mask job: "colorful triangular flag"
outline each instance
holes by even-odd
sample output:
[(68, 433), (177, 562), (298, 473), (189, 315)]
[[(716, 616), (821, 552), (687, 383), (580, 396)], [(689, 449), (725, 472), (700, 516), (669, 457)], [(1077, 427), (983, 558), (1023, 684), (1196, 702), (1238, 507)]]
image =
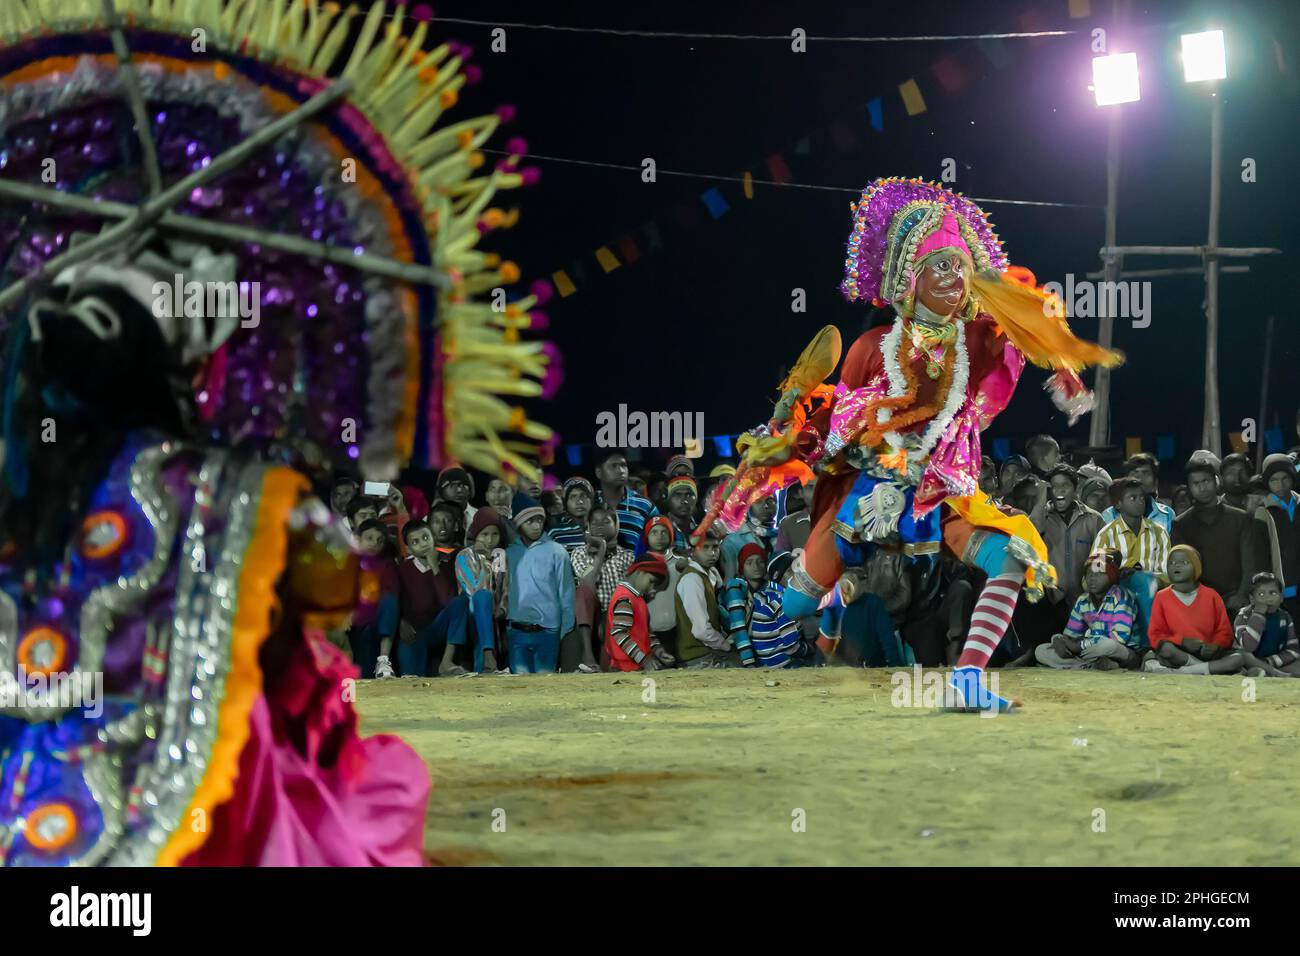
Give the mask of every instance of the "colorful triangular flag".
[(700, 197), (714, 220), (718, 219), (729, 210), (729, 206), (719, 190), (715, 187), (704, 192)]

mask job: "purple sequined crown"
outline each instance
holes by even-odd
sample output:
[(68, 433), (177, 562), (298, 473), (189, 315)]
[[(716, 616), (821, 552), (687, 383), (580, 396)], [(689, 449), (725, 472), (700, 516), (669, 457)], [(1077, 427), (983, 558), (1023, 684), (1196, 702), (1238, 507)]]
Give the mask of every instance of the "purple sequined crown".
[(895, 301), (896, 295), (881, 287), (887, 271), (909, 277), (912, 264), (910, 257), (888, 269), (890, 259), (915, 250), (921, 236), (913, 228), (923, 221), (938, 223), (943, 216), (899, 216), (906, 210), (949, 210), (955, 214), (972, 250), (977, 268), (1003, 270), (1007, 265), (1007, 258), (987, 216), (974, 202), (935, 183), (922, 180), (891, 177), (874, 180), (864, 190), (860, 199), (849, 206), (854, 213), (852, 230), (848, 241), (845, 274), (841, 289), (849, 300), (865, 299), (881, 304)]

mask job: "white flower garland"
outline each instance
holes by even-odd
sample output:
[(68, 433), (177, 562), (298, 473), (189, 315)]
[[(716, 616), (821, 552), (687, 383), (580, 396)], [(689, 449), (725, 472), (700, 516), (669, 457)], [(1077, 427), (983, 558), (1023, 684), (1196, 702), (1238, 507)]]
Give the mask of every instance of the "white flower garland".
[[(924, 434), (919, 449), (909, 453), (909, 459), (919, 461), (928, 456), (939, 439), (948, 428), (966, 398), (966, 392), (969, 376), (969, 363), (965, 340), (965, 323), (957, 321), (954, 348), (954, 372), (944, 406), (934, 418)], [(903, 395), (906, 390), (906, 379), (898, 360), (899, 347), (902, 342), (904, 321), (900, 315), (882, 341), (883, 360), (890, 385), (888, 394), (891, 398)], [(884, 435), (895, 449), (903, 449), (903, 435), (890, 430)], [(878, 422), (884, 424), (892, 418), (892, 409), (882, 407), (878, 412)]]

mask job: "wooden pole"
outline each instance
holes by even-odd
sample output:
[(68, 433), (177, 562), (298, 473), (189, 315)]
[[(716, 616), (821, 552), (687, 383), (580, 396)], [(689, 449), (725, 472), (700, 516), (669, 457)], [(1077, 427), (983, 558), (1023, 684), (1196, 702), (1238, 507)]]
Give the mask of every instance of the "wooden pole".
[[(1220, 260), (1218, 256), (1211, 256), (1206, 261), (1206, 342), (1205, 365), (1205, 401), (1202, 440), (1202, 446), (1217, 456), (1221, 451), (1220, 402), (1218, 374), (1218, 338), (1219, 320), (1218, 295)], [(1222, 97), (1216, 93), (1212, 95), (1211, 122), (1211, 168), (1209, 221), (1207, 245), (1211, 249), (1218, 246), (1220, 220), (1222, 128)]]
[[(1132, 279), (1165, 277), (1179, 275), (1199, 275), (1204, 276), (1205, 270), (1203, 265), (1202, 266), (1184, 267), (1158, 269), (1132, 270), (1125, 269), (1121, 272), (1119, 278), (1123, 280)], [(1238, 266), (1221, 266), (1220, 271), (1221, 275), (1249, 273), (1251, 267), (1243, 265)], [(1105, 279), (1105, 272), (1090, 272), (1085, 275), (1090, 280)]]
[(1256, 425), (1256, 432), (1257, 444), (1255, 473), (1262, 473), (1262, 465), (1265, 451), (1263, 437), (1267, 415), (1268, 390), (1271, 367), (1271, 352), (1273, 340), (1274, 316), (1270, 314), (1266, 320), (1266, 332), (1263, 365), (1261, 373), (1260, 406), (1259, 415)]
[(187, 197), (192, 190), (236, 167), (256, 151), (330, 106), (351, 91), (354, 81), (342, 76), (291, 112), (276, 119), (233, 147), (213, 158), (212, 162), (178, 181), (142, 205), (134, 216), (48, 260), (41, 268), (17, 281), (0, 293), (0, 309), (6, 308), (21, 300), (33, 285), (53, 277), (67, 267), (94, 257), (111, 248), (118, 247), (151, 226), (174, 205)]
[[(253, 243), (281, 251), (330, 262), (413, 283), (449, 287), (452, 281), (447, 274), (433, 267), (407, 263), (368, 253), (357, 254), (351, 249), (278, 233), (175, 213), (165, 213), (155, 224), (162, 230), (222, 240), (231, 244)], [(26, 183), (0, 180), (0, 203), (7, 199), (43, 204), (104, 218), (127, 219), (136, 214), (137, 207), (130, 204), (98, 199)]]
[(1262, 255), (1280, 254), (1282, 250), (1278, 248), (1266, 247), (1220, 247), (1215, 244), (1203, 246), (1155, 246), (1147, 245), (1125, 246), (1105, 246), (1100, 251), (1100, 255), (1104, 257), (1113, 252), (1121, 256), (1132, 255), (1167, 255), (1174, 256), (1183, 255), (1205, 259), (1213, 257), (1228, 258), (1238, 258)]

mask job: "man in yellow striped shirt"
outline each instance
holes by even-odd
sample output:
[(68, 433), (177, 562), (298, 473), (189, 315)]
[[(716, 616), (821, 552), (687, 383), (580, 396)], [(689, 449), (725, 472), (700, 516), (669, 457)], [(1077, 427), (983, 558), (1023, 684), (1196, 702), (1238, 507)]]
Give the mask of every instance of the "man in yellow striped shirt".
[(1147, 508), (1146, 494), (1140, 482), (1131, 476), (1114, 481), (1109, 490), (1110, 498), (1118, 516), (1102, 527), (1093, 545), (1093, 551), (1112, 547), (1120, 552), (1122, 573), (1129, 572), (1121, 583), (1134, 594), (1138, 610), (1132, 633), (1141, 639), (1142, 646), (1147, 647), (1146, 629), (1150, 620), (1152, 603), (1158, 589), (1166, 585), (1166, 564), (1170, 548), (1170, 537), (1164, 527), (1146, 516)]

